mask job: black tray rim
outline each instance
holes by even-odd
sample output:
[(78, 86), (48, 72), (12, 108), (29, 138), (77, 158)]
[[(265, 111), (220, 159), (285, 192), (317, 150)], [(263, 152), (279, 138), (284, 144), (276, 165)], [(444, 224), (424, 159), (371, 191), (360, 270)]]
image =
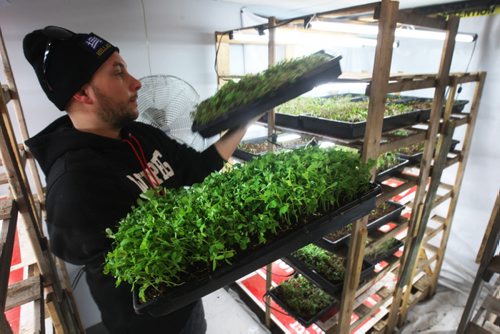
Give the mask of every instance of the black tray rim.
[(397, 155), (397, 159), (399, 162), (398, 164), (381, 172), (376, 175), (375, 181), (380, 183), (384, 181), (398, 173), (403, 170), (404, 167), (408, 165), (410, 161), (407, 159), (402, 158), (398, 156)]
[[(266, 112), (274, 107), (298, 96), (312, 89), (317, 85), (324, 82), (331, 82), (338, 78), (341, 74), (340, 62), (342, 55), (335, 56), (329, 55), (333, 58), (306, 73), (292, 82), (284, 84), (261, 98), (244, 105), (242, 105), (231, 110), (215, 119), (203, 124), (193, 123), (191, 128), (193, 132), (198, 132), (205, 138), (213, 136), (225, 130), (230, 129), (243, 124), (255, 117)], [(325, 54), (330, 55), (323, 51), (318, 51)], [(326, 78), (330, 75), (334, 76), (331, 78)]]
[(166, 315), (232, 282), (257, 269), (282, 257), (296, 249), (315, 241), (332, 229), (339, 228), (369, 213), (375, 205), (375, 197), (381, 193), (381, 186), (375, 183), (370, 183), (370, 189), (353, 201), (342, 206), (295, 230), (252, 252), (248, 256), (239, 259), (232, 264), (217, 270), (209, 276), (195, 282), (191, 281), (173, 290), (168, 294), (163, 294), (145, 303), (139, 301), (137, 289), (133, 290), (133, 306), (136, 313), (141, 314), (148, 313), (154, 317)]
[[(367, 121), (350, 122), (325, 118), (321, 117), (316, 117), (304, 114), (298, 116), (300, 120), (300, 130), (315, 134), (344, 139), (356, 139), (363, 136), (366, 128)], [(421, 115), (426, 109), (416, 109), (405, 113), (397, 115), (387, 116), (383, 118), (383, 132), (394, 130), (413, 124), (420, 122)], [(277, 121), (275, 125), (282, 126)]]
[[(383, 216), (373, 221), (367, 223), (367, 231), (369, 232), (385, 224), (391, 220), (397, 220), (400, 216), (405, 207), (405, 205), (392, 201), (388, 200), (384, 203), (388, 203), (392, 206), (396, 208), (395, 209)], [(329, 251), (334, 251), (341, 246), (348, 245), (350, 239), (351, 233), (349, 233), (334, 241), (332, 241), (324, 237), (316, 242), (318, 246), (325, 249)]]
[[(343, 288), (344, 280), (335, 283), (330, 281), (323, 276), (315, 270), (309, 267), (303, 262), (290, 254), (281, 259), (305, 277), (317, 284), (321, 289), (330, 294), (335, 296)], [(363, 260), (362, 268), (360, 276), (360, 281), (368, 277), (372, 274), (374, 267), (372, 263), (364, 259)]]
[(307, 320), (299, 316), (286, 305), (274, 292), (279, 286), (271, 289), (265, 293), (270, 296), (287, 314), (295, 319), (302, 325), (307, 328), (317, 321), (320, 318), (327, 313), (340, 302), (333, 296), (329, 295), (333, 298), (333, 302), (315, 314), (312, 318)]

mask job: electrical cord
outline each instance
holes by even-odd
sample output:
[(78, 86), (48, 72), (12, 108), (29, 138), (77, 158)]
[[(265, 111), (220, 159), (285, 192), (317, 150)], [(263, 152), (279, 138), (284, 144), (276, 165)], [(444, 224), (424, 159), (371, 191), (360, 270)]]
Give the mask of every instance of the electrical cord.
[[(476, 48), (477, 42), (477, 38), (476, 38), (473, 43), (474, 43), (473, 46), (470, 57), (465, 70), (465, 73), (467, 73), (472, 59)], [(461, 93), (462, 89), (462, 84), (460, 84), (457, 90), (457, 95)]]
[(72, 286), (72, 290), (75, 290), (78, 284), (86, 269), (85, 265), (84, 267), (83, 265), (79, 270), (75, 276), (71, 285)]

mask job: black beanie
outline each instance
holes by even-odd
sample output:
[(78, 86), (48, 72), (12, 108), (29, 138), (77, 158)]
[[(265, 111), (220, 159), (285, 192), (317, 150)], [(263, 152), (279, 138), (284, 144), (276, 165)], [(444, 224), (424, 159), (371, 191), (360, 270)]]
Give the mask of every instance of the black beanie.
[[(23, 43), (24, 55), (34, 69), (40, 84), (47, 96), (60, 110), (64, 110), (72, 97), (83, 85), (89, 82), (96, 71), (118, 48), (92, 33), (88, 34), (77, 34), (59, 27), (49, 26), (44, 29), (36, 30), (25, 36)], [(51, 38), (46, 29), (62, 29), (66, 34), (63, 38)], [(44, 76), (44, 57), (46, 72)], [(44, 54), (48, 51), (47, 56)]]

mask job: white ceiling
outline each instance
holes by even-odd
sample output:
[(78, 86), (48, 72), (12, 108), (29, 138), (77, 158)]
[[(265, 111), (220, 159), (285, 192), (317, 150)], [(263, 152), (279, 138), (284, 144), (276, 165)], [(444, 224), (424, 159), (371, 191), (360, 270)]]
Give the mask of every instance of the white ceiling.
[[(278, 18), (287, 18), (332, 10), (340, 8), (350, 7), (368, 3), (377, 2), (374, 0), (370, 1), (364, 0), (281, 0), (214, 0), (216, 1), (240, 4), (256, 14), (260, 14), (264, 16), (275, 16)], [(399, 8), (409, 8), (456, 2), (460, 0), (400, 0)]]

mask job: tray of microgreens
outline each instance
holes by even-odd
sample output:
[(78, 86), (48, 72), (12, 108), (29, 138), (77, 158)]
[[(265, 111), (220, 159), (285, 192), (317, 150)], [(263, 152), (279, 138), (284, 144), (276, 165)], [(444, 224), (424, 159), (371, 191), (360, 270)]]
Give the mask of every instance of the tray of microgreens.
[[(365, 132), (368, 113), (368, 99), (354, 98), (348, 94), (343, 94), (326, 97), (308, 97), (302, 96), (289, 101), (276, 108), (276, 116), (283, 114), (297, 117), (298, 130), (304, 131), (315, 134), (347, 139), (352, 139), (362, 137)], [(425, 121), (430, 116), (430, 109), (422, 109), (422, 104), (412, 101), (405, 103), (386, 102), (385, 107), (385, 111), (383, 123), (383, 131), (387, 131), (400, 128)], [(287, 127), (287, 124), (281, 124), (277, 116), (276, 121), (276, 126)]]
[(260, 73), (246, 75), (237, 82), (229, 81), (218, 90), (216, 94), (198, 104), (192, 114), (193, 121), (192, 130), (199, 133), (204, 137), (210, 137), (226, 130), (245, 125), (250, 121), (274, 107), (309, 91), (320, 84), (335, 80), (341, 74), (340, 63), (341, 56), (335, 57), (321, 51), (308, 56), (282, 61)]
[[(283, 258), (283, 260), (303, 275), (313, 281), (326, 292), (333, 295), (338, 296), (342, 290), (346, 269), (347, 259), (339, 254), (321, 248), (314, 244), (310, 244), (293, 252), (289, 255)], [(366, 261), (363, 261), (360, 279), (361, 281), (365, 280), (373, 271), (373, 265)]]
[(369, 213), (375, 206), (375, 197), (380, 191), (380, 187), (370, 182), (370, 169), (374, 163), (364, 164), (356, 153), (335, 149), (320, 149), (316, 147), (307, 147), (277, 154), (267, 154), (243, 164), (236, 164), (228, 171), (211, 174), (202, 182), (186, 188), (144, 193), (141, 201), (120, 223), (116, 230), (107, 230), (108, 235), (113, 241), (113, 247), (106, 257), (105, 272), (115, 277), (118, 284), (125, 282), (133, 286), (134, 294), (134, 307), (137, 312), (158, 316), (170, 313), (309, 243)]
[(286, 313), (294, 318), (306, 328), (310, 326), (315, 322), (325, 316), (338, 304), (338, 300), (324, 291), (312, 282), (302, 275), (296, 274), (279, 285), (269, 290), (267, 293)]

